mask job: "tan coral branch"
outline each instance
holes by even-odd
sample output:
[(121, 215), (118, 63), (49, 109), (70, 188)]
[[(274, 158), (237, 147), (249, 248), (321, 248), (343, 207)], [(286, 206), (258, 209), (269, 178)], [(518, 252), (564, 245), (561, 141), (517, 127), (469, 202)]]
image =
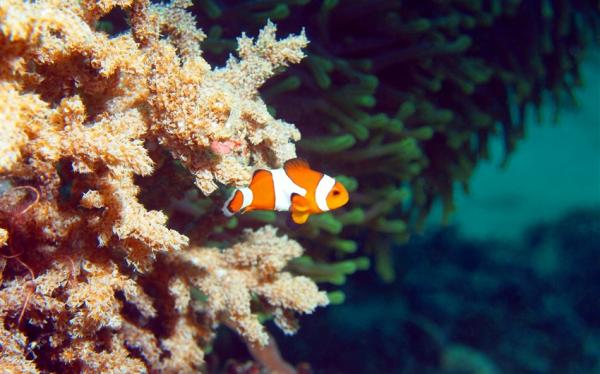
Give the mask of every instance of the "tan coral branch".
[[(10, 187), (0, 200), (0, 244), (6, 257), (0, 257), (0, 367), (21, 372), (45, 372), (60, 367), (67, 371), (190, 372), (201, 370), (205, 351), (219, 322), (227, 322), (251, 344), (266, 344), (269, 340), (254, 308), (257, 303), (288, 333), (296, 329), (295, 313), (309, 313), (329, 300), (308, 278), (291, 276), (284, 269), (289, 260), (302, 254), (299, 243), (277, 234), (273, 226), (246, 232), (225, 250), (205, 246), (197, 235), (186, 235), (169, 226), (171, 193), (181, 186), (155, 186), (167, 191), (155, 210), (144, 205), (148, 187), (140, 188), (145, 180), (159, 180), (165, 164), (181, 164), (206, 196), (217, 189), (218, 184), (245, 185), (256, 167), (275, 167), (296, 156), (294, 142), (301, 138), (295, 126), (272, 117), (256, 90), (278, 70), (301, 59), (307, 42), (304, 33), (277, 40), (275, 24), (268, 23), (255, 39), (242, 35), (239, 40), (238, 58), (231, 58), (223, 68), (212, 68), (203, 57), (200, 42), (206, 37), (186, 8), (192, 4), (187, 0), (156, 4), (147, 0), (42, 0), (38, 1), (0, 0), (0, 126), (0, 182)], [(97, 30), (98, 21), (117, 7), (126, 12), (132, 28), (115, 36)], [(191, 291), (204, 293), (205, 298), (192, 297)], [(208, 219), (207, 225), (219, 224)]]

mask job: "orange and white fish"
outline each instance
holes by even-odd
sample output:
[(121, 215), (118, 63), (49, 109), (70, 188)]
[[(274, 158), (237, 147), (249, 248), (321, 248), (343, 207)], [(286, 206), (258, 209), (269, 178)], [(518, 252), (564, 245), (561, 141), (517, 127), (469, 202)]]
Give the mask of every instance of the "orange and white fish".
[(306, 161), (297, 158), (286, 161), (282, 169), (267, 170), (261, 169), (254, 172), (250, 185), (244, 188), (237, 189), (225, 203), (222, 210), (225, 215), (230, 216), (238, 212), (244, 213), (255, 210), (291, 211), (292, 220), (298, 224), (305, 223), (310, 215), (320, 213), (341, 207), (349, 201), (349, 194), (345, 187), (333, 178), (329, 176), (311, 169)]

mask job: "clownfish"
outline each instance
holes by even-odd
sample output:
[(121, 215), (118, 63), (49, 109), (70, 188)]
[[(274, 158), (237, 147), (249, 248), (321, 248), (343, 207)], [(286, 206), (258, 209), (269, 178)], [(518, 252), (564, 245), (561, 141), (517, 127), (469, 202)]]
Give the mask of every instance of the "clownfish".
[(283, 168), (270, 170), (260, 169), (255, 171), (248, 187), (237, 189), (225, 203), (222, 210), (227, 217), (239, 212), (243, 213), (258, 210), (291, 211), (292, 220), (299, 225), (305, 223), (310, 215), (336, 209), (345, 205), (349, 199), (349, 194), (345, 187), (330, 176), (313, 170), (305, 160), (296, 158), (285, 162)]

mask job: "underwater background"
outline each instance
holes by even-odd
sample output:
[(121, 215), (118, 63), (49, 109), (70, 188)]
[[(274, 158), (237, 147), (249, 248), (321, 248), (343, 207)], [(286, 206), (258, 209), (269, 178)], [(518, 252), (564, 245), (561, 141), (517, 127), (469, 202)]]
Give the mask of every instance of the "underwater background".
[[(92, 372), (254, 374), (438, 373), (443, 374), (544, 373), (600, 373), (600, 2), (594, 0), (41, 0), (0, 0), (0, 181), (0, 373)], [(334, 179), (350, 193), (349, 203), (329, 211), (316, 210), (304, 224), (294, 224), (287, 212), (276, 212), (278, 198), (269, 189), (249, 195), (273, 198), (273, 209), (251, 211), (241, 191), (262, 169), (279, 169), (298, 157)], [(228, 216), (222, 208), (234, 209), (235, 194), (246, 210)]]
[[(439, 225), (440, 212), (433, 213), (426, 231), (413, 237), (407, 244), (394, 248), (396, 280), (386, 284), (373, 271), (354, 274), (342, 288), (347, 295), (344, 304), (323, 309), (302, 319), (302, 327), (297, 335), (289, 337), (272, 328), (284, 357), (293, 363), (308, 362), (316, 373), (600, 373), (600, 219), (600, 50), (591, 51), (582, 64), (586, 85), (577, 91), (579, 106), (563, 109), (558, 123), (540, 123), (532, 128), (503, 168), (497, 158), (481, 164), (473, 175), (470, 194), (458, 194), (456, 201), (457, 210), (447, 225)], [(244, 345), (224, 330), (215, 347), (228, 350), (236, 346), (239, 359), (244, 357)], [(501, 155), (501, 143), (495, 142), (493, 154)]]
[[(425, 224), (404, 243), (391, 247), (392, 277), (382, 276), (380, 268), (356, 272), (337, 288), (346, 295), (343, 303), (319, 310), (301, 319), (302, 327), (295, 336), (286, 336), (269, 322), (269, 331), (276, 339), (283, 357), (301, 371), (323, 373), (600, 373), (600, 193), (600, 48), (592, 47), (581, 61), (581, 84), (573, 93), (576, 99), (568, 103), (553, 101), (546, 95), (536, 114), (533, 107), (527, 107), (524, 120), (528, 125), (506, 158), (506, 140), (499, 136), (490, 139), (488, 158), (479, 161), (470, 176), (468, 192), (458, 188), (453, 197), (453, 207), (450, 216), (440, 201), (433, 203)], [(243, 342), (228, 330), (221, 328), (211, 358), (217, 362), (219, 357), (240, 362), (252, 359)], [(368, 235), (358, 246), (387, 246), (387, 239)], [(332, 160), (316, 162), (336, 163), (335, 153), (317, 155)], [(505, 45), (520, 42), (507, 32)], [(362, 2), (375, 7), (385, 2)]]

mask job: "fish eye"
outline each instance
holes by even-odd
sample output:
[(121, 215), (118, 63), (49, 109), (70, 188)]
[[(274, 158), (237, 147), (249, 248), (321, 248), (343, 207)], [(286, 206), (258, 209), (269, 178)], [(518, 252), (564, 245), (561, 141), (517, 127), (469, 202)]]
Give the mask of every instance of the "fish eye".
[(340, 194), (340, 191), (338, 190), (333, 190), (333, 195), (336, 196)]

